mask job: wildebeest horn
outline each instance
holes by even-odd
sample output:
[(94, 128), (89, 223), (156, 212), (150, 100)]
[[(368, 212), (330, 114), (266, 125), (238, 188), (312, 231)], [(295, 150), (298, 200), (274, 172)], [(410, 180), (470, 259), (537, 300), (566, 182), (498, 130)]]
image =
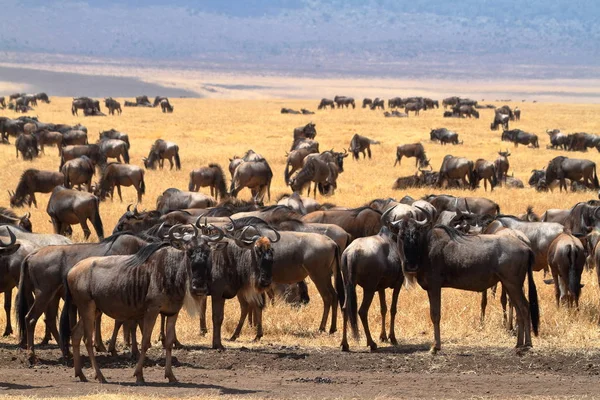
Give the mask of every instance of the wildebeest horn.
[(134, 215), (138, 216), (139, 214), (139, 212), (137, 206), (137, 202), (134, 207), (134, 212), (133, 210)]
[[(391, 211), (397, 207), (397, 205), (393, 206), (395, 207), (391, 207), (386, 210), (382, 215), (380, 220), (384, 223), (386, 223), (386, 220), (388, 215)], [(389, 222), (394, 222), (392, 221), (391, 221)]]
[(169, 230), (167, 235), (169, 239), (174, 240), (179, 240), (182, 238), (180, 237), (176, 237), (175, 234), (176, 230), (179, 230), (181, 226), (181, 224), (177, 224), (177, 225), (172, 226)]
[(345, 148), (344, 150), (344, 154), (347, 154), (347, 150)]
[(128, 205), (127, 208), (127, 212), (131, 212), (131, 208), (133, 205), (133, 203), (132, 203)]
[(31, 217), (31, 213), (29, 212), (26, 213), (26, 214), (19, 218), (21, 219), (19, 220), (28, 219)]
[(415, 220), (415, 221), (418, 225), (423, 226), (427, 224), (432, 217), (432, 216), (429, 211), (430, 210), (427, 210), (418, 206), (414, 206), (421, 211), (426, 215), (426, 219), (423, 221), (419, 221)]
[(10, 243), (6, 244), (0, 240), (0, 247), (7, 247), (11, 246), (16, 243), (16, 237), (12, 231), (8, 227), (6, 228), (10, 238)]
[(209, 224), (208, 227), (209, 228), (214, 230), (218, 232), (217, 233), (216, 235), (206, 236), (208, 241), (212, 242), (216, 242), (221, 240), (225, 235), (224, 231), (222, 229), (211, 224)]
[(275, 240), (273, 240), (267, 236), (267, 237), (271, 243), (275, 243), (279, 241), (281, 238), (281, 237), (280, 233), (276, 230), (272, 228), (270, 228), (275, 234), (276, 235)]

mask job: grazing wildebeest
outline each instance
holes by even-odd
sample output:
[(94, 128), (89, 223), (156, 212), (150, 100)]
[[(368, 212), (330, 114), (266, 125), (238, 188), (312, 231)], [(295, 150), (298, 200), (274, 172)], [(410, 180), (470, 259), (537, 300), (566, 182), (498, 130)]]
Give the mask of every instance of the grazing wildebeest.
[[(428, 292), (431, 318), (434, 326), (434, 343), (430, 351), (435, 353), (441, 349), (440, 325), (441, 313), (441, 287), (449, 287), (471, 291), (482, 292), (500, 281), (516, 307), (518, 324), (517, 347), (531, 347), (531, 324), (537, 337), (539, 322), (539, 311), (537, 291), (533, 277), (532, 267), (535, 257), (531, 249), (518, 238), (508, 235), (490, 235), (466, 236), (453, 228), (441, 225), (432, 226), (432, 222), (404, 219), (390, 224), (398, 229), (398, 246), (403, 257), (403, 271), (405, 276), (415, 277), (420, 286)], [(523, 292), (523, 285), (527, 275), (528, 280), (529, 304)]]
[(428, 98), (424, 98), (423, 101), (427, 109), (439, 108), (439, 102), (436, 100), (435, 100)]
[(369, 98), (365, 98), (363, 99), (362, 108), (366, 108), (367, 106), (371, 106), (373, 104), (373, 100)]
[(12, 119), (5, 117), (0, 117), (0, 132), (2, 135), (2, 141), (8, 143), (9, 143), (8, 136), (18, 137), (22, 133), (24, 133), (24, 126), (26, 122), (20, 119)]
[(158, 138), (151, 147), (148, 157), (143, 159), (144, 165), (146, 169), (156, 169), (156, 163), (158, 163), (159, 168), (163, 170), (164, 164), (164, 160), (167, 159), (170, 164), (170, 168), (172, 171), (174, 164), (177, 170), (181, 170), (181, 163), (179, 153), (179, 146), (172, 142), (168, 142)]
[(419, 103), (406, 103), (404, 111), (408, 116), (410, 111), (415, 112), (415, 115), (419, 115), (419, 112), (422, 108), (423, 110), (423, 105)]
[(567, 150), (569, 145), (569, 137), (565, 134), (560, 131), (560, 129), (554, 129), (552, 130), (546, 130), (546, 132), (549, 136), (550, 141), (551, 145), (547, 148), (560, 149)]
[(222, 201), (228, 197), (226, 185), (226, 179), (223, 171), (220, 165), (212, 162), (208, 167), (204, 167), (191, 171), (188, 190), (191, 192), (197, 192), (202, 187), (210, 186), (210, 194), (217, 200), (221, 198)]
[(293, 150), (288, 153), (284, 173), (284, 177), (286, 185), (288, 185), (291, 177), (295, 172), (303, 167), (304, 161), (308, 155), (313, 153), (318, 154), (318, 150), (313, 146), (304, 148)]
[(376, 98), (375, 98), (370, 106), (370, 109), (373, 110), (379, 109), (384, 110), (385, 108), (385, 104), (384, 99)]
[(82, 192), (58, 186), (53, 190), (48, 203), (47, 212), (53, 223), (54, 233), (64, 235), (67, 231), (70, 225), (80, 224), (83, 230), (85, 241), (89, 238), (91, 232), (87, 223), (88, 218), (92, 223), (99, 239), (102, 240), (104, 236), (102, 222), (99, 211), (99, 199), (90, 193)]
[(123, 157), (123, 161), (128, 165), (130, 161), (129, 153), (128, 149), (129, 147), (127, 143), (119, 139), (108, 139), (104, 138), (106, 139), (102, 139), (97, 143), (99, 147), (101, 152), (105, 158), (116, 158), (119, 163), (121, 162), (121, 157)]
[(479, 113), (475, 108), (475, 107), (468, 105), (460, 105), (460, 104), (453, 107), (453, 113), (458, 114), (458, 116), (463, 117), (470, 117), (468, 118), (474, 117), (478, 119), (479, 117)]
[(114, 129), (109, 129), (111, 130), (104, 131), (99, 133), (99, 141), (102, 141), (106, 139), (117, 139), (122, 141), (126, 143), (127, 145), (127, 149), (131, 148), (130, 147), (130, 144), (128, 135), (124, 133), (118, 131)]
[(62, 150), (63, 136), (60, 132), (54, 131), (50, 131), (43, 129), (44, 130), (39, 130), (33, 133), (36, 138), (38, 144), (42, 153), (45, 154), (44, 147), (46, 145), (56, 145), (60, 157), (60, 155)]
[(70, 129), (60, 133), (64, 134), (63, 135), (63, 139), (62, 144), (63, 146), (78, 145), (88, 145), (88, 136), (86, 131), (75, 129)]
[(337, 187), (337, 177), (339, 172), (334, 162), (326, 162), (318, 158), (312, 158), (306, 162), (296, 177), (289, 182), (290, 187), (294, 192), (299, 193), (308, 185), (308, 191), (307, 196), (310, 195), (311, 182), (314, 182), (313, 198), (316, 198), (317, 187), (321, 188), (328, 187), (330, 189), (327, 193), (321, 192), (323, 194), (334, 194), (334, 192)]
[(19, 136), (15, 142), (16, 158), (20, 157), (19, 156), (19, 151), (21, 154), (23, 159), (32, 161), (34, 158), (38, 157), (39, 153), (37, 140), (35, 136), (31, 134), (26, 134), (24, 133)]
[(551, 160), (548, 165), (545, 178), (547, 183), (550, 184), (558, 179), (560, 183), (559, 187), (561, 192), (563, 187), (567, 190), (565, 179), (569, 179), (572, 181), (582, 181), (582, 183), (588, 187), (595, 189), (599, 189), (600, 187), (596, 172), (596, 164), (590, 160), (580, 159), (572, 159), (562, 156), (558, 156)]
[(498, 204), (488, 199), (480, 197), (457, 197), (449, 195), (425, 195), (422, 200), (427, 201), (433, 205), (438, 212), (447, 211), (455, 211), (459, 210), (464, 213), (471, 213), (479, 215), (484, 215), (486, 214), (494, 216), (500, 213), (500, 208)]
[(510, 165), (508, 158), (511, 154), (507, 149), (505, 152), (500, 151), (498, 152), (499, 156), (494, 162), (494, 164), (496, 171), (496, 178), (498, 183), (506, 183), (507, 177), (508, 177), (507, 173)]
[(67, 161), (75, 159), (81, 157), (85, 156), (89, 158), (94, 164), (100, 166), (106, 164), (106, 158), (100, 149), (100, 146), (96, 144), (89, 145), (79, 145), (67, 146), (63, 147), (61, 155), (61, 162), (59, 167), (59, 171)]
[(172, 113), (174, 110), (174, 106), (170, 104), (168, 100), (164, 100), (162, 101), (161, 101), (160, 105), (163, 113)]
[(351, 139), (350, 146), (348, 151), (352, 153), (354, 159), (358, 161), (359, 159), (359, 153), (363, 153), (363, 158), (366, 158), (367, 154), (370, 160), (371, 158), (371, 152), (370, 145), (380, 144), (380, 142), (366, 137), (355, 133)]
[(344, 209), (320, 210), (309, 213), (302, 217), (302, 221), (306, 223), (316, 223), (333, 224), (340, 227), (350, 234), (353, 240), (360, 237), (372, 236), (378, 233), (381, 227), (381, 217), (382, 213), (369, 207), (360, 207), (353, 209)]
[(310, 122), (304, 126), (295, 128), (293, 134), (294, 142), (295, 142), (300, 139), (314, 139), (317, 133), (316, 129), (316, 125), (314, 123)]
[(480, 180), (484, 180), (484, 188), (487, 192), (487, 183), (489, 182), (492, 191), (498, 183), (497, 175), (497, 171), (494, 163), (488, 161), (483, 159), (479, 159), (475, 161), (473, 169), (471, 187), (476, 188)]
[(156, 208), (161, 214), (165, 214), (171, 211), (178, 210), (196, 208), (206, 209), (206, 208), (215, 206), (217, 204), (214, 198), (200, 193), (182, 191), (175, 188), (171, 188), (164, 191), (157, 199)]
[(395, 166), (396, 164), (401, 165), (401, 160), (403, 156), (408, 158), (412, 157), (416, 158), (415, 166), (419, 166), (421, 168), (431, 167), (429, 158), (428, 160), (423, 146), (421, 143), (414, 143), (410, 144), (401, 145), (397, 147)]
[[(153, 103), (153, 106), (156, 107), (162, 103), (164, 101), (169, 102), (169, 100), (167, 97), (163, 96), (156, 96)], [(137, 101), (137, 98), (136, 99)]]
[(505, 131), (509, 129), (509, 116), (505, 114), (497, 112), (496, 111), (494, 119), (490, 126), (491, 131), (492, 130), (498, 130), (501, 125), (504, 131), (505, 129)]
[(579, 300), (581, 289), (581, 278), (586, 260), (584, 247), (579, 239), (568, 233), (562, 233), (552, 242), (548, 250), (548, 260), (552, 274), (555, 286), (555, 294), (557, 305), (559, 307), (562, 300), (567, 300), (570, 308), (575, 302), (575, 307), (579, 309)]
[(77, 98), (74, 98), (72, 102), (72, 106), (71, 110), (73, 115), (78, 115), (78, 109), (83, 109), (85, 114), (85, 110), (92, 110), (92, 112), (100, 112), (99, 101), (86, 97), (81, 97)]
[(335, 104), (333, 100), (329, 99), (323, 98), (319, 104), (318, 107), (319, 110), (328, 108), (326, 107), (328, 106), (332, 108), (330, 109), (334, 109), (335, 108)]
[(151, 107), (153, 106), (151, 102), (149, 100), (148, 96), (144, 95), (140, 96), (136, 96), (135, 101), (136, 104), (142, 106)]
[(442, 104), (444, 108), (447, 108), (448, 106), (452, 107), (459, 103), (460, 99), (459, 97), (455, 96), (447, 98), (446, 98), (442, 100)]
[(513, 142), (516, 148), (520, 144), (526, 145), (530, 145), (534, 148), (539, 148), (539, 143), (537, 135), (525, 132), (519, 129), (514, 129), (512, 130), (507, 130), (503, 131), (501, 138), (502, 141), (506, 141)]
[(458, 141), (458, 133), (451, 131), (446, 128), (435, 129), (431, 130), (430, 135), (430, 141), (439, 141), (443, 145), (450, 143), (454, 145), (461, 144), (463, 143)]
[(270, 189), (273, 173), (266, 159), (250, 157), (249, 151), (244, 158), (256, 161), (247, 161), (243, 160), (235, 169), (230, 187), (230, 195), (235, 198), (244, 187), (248, 187), (252, 191), (253, 199), (256, 203), (261, 203), (266, 193), (270, 202)]
[(28, 169), (24, 171), (14, 192), (9, 191), (11, 207), (23, 207), (26, 202), (30, 208), (33, 203), (37, 209), (37, 202), (35, 197), (35, 193), (50, 193), (55, 187), (63, 184), (64, 180), (63, 174), (59, 172), (47, 171), (42, 171), (35, 169)]
[(452, 179), (460, 179), (465, 187), (469, 185), (473, 185), (474, 180), (472, 176), (473, 166), (473, 162), (463, 157), (455, 157), (451, 155), (446, 155), (444, 158), (439, 172), (438, 187), (442, 187), (445, 181)]
[[(377, 235), (355, 239), (343, 253), (341, 259), (341, 280), (336, 274), (336, 288), (343, 312), (343, 336), (341, 346), (343, 351), (350, 351), (347, 339), (347, 324), (349, 319), (355, 339), (358, 335), (357, 312), (360, 316), (367, 340), (367, 344), (373, 352), (378, 348), (371, 336), (368, 323), (368, 311), (376, 291), (379, 295), (381, 315), (381, 328), (380, 341), (387, 341), (388, 337), (385, 327), (385, 321), (387, 310), (385, 295), (385, 289), (393, 288), (389, 339), (392, 345), (397, 345), (397, 340), (395, 334), (395, 318), (399, 293), (404, 280), (401, 258), (394, 234), (384, 225)], [(359, 311), (357, 306), (356, 285), (360, 285), (363, 289), (363, 300)]]
[(128, 186), (133, 186), (137, 193), (137, 202), (142, 203), (142, 197), (145, 193), (144, 170), (138, 166), (115, 163), (109, 163), (103, 168), (100, 180), (98, 184), (98, 191), (97, 195), (101, 201), (105, 200), (108, 195), (113, 201), (114, 197), (114, 189), (117, 188), (117, 192), (122, 203), (121, 186), (130, 187)]
[(32, 224), (30, 220), (31, 214), (27, 213), (19, 218), (12, 210), (2, 207), (0, 207), (0, 224), (5, 225), (12, 225), (23, 229), (28, 232), (32, 232)]
[(351, 105), (354, 110), (355, 106), (355, 102), (354, 98), (350, 97), (342, 96), (335, 96), (333, 101), (336, 103), (338, 109), (344, 107), (348, 108)]
[(44, 92), (41, 92), (34, 95), (34, 96), (36, 100), (39, 100), (45, 103), (49, 104), (50, 102), (49, 96)]
[(88, 192), (92, 192), (91, 184), (93, 175), (95, 175), (95, 166), (91, 159), (86, 156), (82, 156), (65, 162), (61, 168), (61, 172), (64, 178), (64, 182), (63, 186), (68, 189), (72, 189), (76, 184), (81, 191), (81, 185), (85, 184)]
[(122, 111), (120, 102), (119, 102), (111, 97), (108, 98), (105, 98), (105, 105), (108, 109), (109, 113), (109, 115), (114, 115), (116, 110), (120, 116)]

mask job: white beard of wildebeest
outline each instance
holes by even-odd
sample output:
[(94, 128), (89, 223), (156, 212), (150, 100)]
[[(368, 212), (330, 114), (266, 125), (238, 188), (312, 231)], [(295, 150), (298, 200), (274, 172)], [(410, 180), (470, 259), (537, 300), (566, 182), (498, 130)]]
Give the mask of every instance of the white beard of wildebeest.
[(259, 270), (259, 277), (258, 282), (259, 286), (259, 290), (264, 290), (271, 286), (272, 280), (272, 269), (274, 258), (273, 249), (271, 248), (264, 250), (256, 246), (256, 252), (255, 252), (259, 262), (256, 264)]
[(212, 269), (211, 250), (209, 246), (201, 246), (195, 247), (187, 253), (190, 260), (191, 270), (191, 280), (190, 291), (192, 295), (199, 296), (206, 296), (210, 295), (211, 269)]
[(427, 251), (427, 247), (423, 245), (424, 236), (427, 234), (424, 230), (415, 224), (411, 219), (409, 222), (402, 222), (399, 230), (398, 239), (398, 247), (403, 260), (403, 268), (405, 273), (414, 273), (418, 271), (422, 252)]

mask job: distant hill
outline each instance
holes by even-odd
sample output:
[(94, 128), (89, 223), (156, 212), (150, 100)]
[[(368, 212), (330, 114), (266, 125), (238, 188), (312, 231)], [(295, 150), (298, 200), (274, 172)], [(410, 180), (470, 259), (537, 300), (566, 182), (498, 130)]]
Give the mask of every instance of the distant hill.
[(217, 68), (239, 70), (262, 69), (311, 74), (319, 73), (443, 77), (449, 74), (468, 77), (510, 73), (519, 77), (597, 77), (600, 58), (600, 2), (593, 0), (566, 1), (480, 0), (447, 1), (443, 0), (331, 0), (239, 0), (233, 1), (211, 0), (196, 1), (174, 0), (107, 0), (99, 2), (36, 0), (7, 0), (2, 9), (2, 29), (0, 33), (0, 51), (41, 52), (64, 54), (210, 62)]

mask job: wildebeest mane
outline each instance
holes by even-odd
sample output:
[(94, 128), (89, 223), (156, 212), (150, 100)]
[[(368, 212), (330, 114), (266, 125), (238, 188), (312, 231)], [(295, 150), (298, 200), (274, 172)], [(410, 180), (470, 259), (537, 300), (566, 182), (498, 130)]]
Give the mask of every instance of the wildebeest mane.
[(11, 210), (7, 208), (3, 207), (0, 207), (0, 222), (3, 216), (4, 217), (5, 217), (13, 219), (18, 219), (17, 215)]
[(134, 255), (130, 256), (127, 260), (123, 265), (127, 268), (133, 268), (138, 267), (145, 263), (155, 252), (164, 247), (169, 246), (169, 243), (163, 242), (158, 243), (151, 243), (143, 247)]
[(351, 212), (351, 215), (355, 217), (363, 211), (366, 210), (368, 210), (376, 212), (380, 214), (382, 214), (382, 212), (378, 210), (372, 208), (368, 206), (363, 206), (361, 207), (360, 207), (348, 210), (349, 211)]
[(435, 228), (439, 228), (443, 230), (449, 235), (451, 240), (458, 242), (464, 242), (462, 243), (468, 242), (470, 238), (471, 239), (475, 238), (476, 237), (472, 235), (468, 235), (450, 226), (438, 224), (433, 227)]

